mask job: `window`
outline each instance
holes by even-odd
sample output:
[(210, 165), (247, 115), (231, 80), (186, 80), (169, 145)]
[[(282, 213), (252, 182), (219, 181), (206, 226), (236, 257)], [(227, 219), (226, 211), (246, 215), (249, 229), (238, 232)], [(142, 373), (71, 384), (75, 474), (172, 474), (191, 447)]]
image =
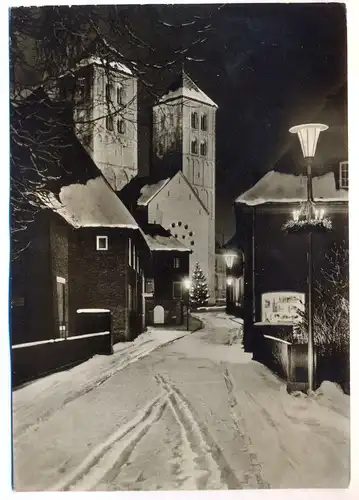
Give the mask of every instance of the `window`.
[(207, 115), (205, 114), (204, 113), (201, 117), (201, 130), (206, 131), (207, 131), (208, 126)]
[(179, 257), (175, 257), (173, 260), (173, 267), (177, 269), (180, 268), (180, 259)]
[(132, 252), (132, 266), (135, 270), (136, 262), (136, 248), (134, 244), (133, 243)]
[(154, 293), (154, 279), (152, 278), (147, 278), (145, 282), (145, 293), (152, 294)]
[(140, 270), (140, 264), (139, 255), (137, 255), (136, 262), (136, 270), (139, 274)]
[(106, 129), (110, 131), (113, 131), (114, 129), (113, 120), (113, 116), (111, 115), (107, 115), (106, 118)]
[(200, 145), (200, 153), (202, 156), (206, 156), (207, 154), (207, 143), (204, 141), (202, 141)]
[(117, 104), (122, 105), (125, 103), (125, 99), (126, 95), (124, 89), (120, 87), (118, 87), (117, 90)]
[(198, 154), (198, 143), (197, 139), (195, 139), (191, 141), (191, 153), (194, 154)]
[(108, 237), (106, 236), (97, 236), (96, 239), (96, 250), (101, 251), (107, 251), (108, 249)]
[(161, 119), (161, 129), (164, 130), (165, 128), (165, 116), (162, 116)]
[(174, 124), (174, 115), (171, 113), (169, 116), (170, 127), (171, 126), (175, 125)]
[(107, 105), (111, 100), (112, 96), (112, 92), (113, 88), (112, 84), (106, 84), (106, 99)]
[(129, 266), (132, 266), (132, 241), (129, 237), (128, 243), (129, 241), (128, 250), (128, 262)]
[(191, 127), (194, 129), (198, 129), (198, 116), (197, 112), (192, 112), (191, 117)]
[(121, 119), (122, 120), (117, 120), (117, 129), (118, 133), (123, 134), (125, 134), (126, 130), (125, 121)]
[(66, 338), (67, 330), (67, 291), (66, 280), (61, 277), (56, 277), (57, 293), (57, 301), (58, 323), (58, 330), (60, 338)]
[(181, 299), (182, 297), (182, 283), (180, 282), (173, 282), (173, 298), (177, 299)]
[(341, 188), (348, 189), (349, 185), (349, 182), (348, 161), (344, 161), (339, 163), (339, 187)]
[(128, 307), (129, 311), (132, 311), (133, 307), (133, 303), (132, 290), (132, 286), (130, 285), (128, 285)]

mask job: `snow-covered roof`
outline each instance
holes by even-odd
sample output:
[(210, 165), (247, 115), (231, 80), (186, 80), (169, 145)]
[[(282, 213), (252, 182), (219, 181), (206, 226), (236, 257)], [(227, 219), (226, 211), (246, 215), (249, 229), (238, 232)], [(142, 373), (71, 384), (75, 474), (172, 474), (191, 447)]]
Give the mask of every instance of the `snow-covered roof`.
[(208, 105), (214, 107), (218, 107), (216, 103), (211, 99), (196, 85), (186, 73), (181, 72), (180, 77), (168, 90), (168, 92), (159, 99), (157, 105), (163, 103), (167, 101), (172, 100), (179, 98), (184, 98), (197, 101)]
[(127, 66), (122, 63), (113, 61), (109, 62), (106, 60), (99, 57), (93, 56), (88, 57), (83, 59), (77, 64), (76, 69), (78, 69), (84, 66), (95, 64), (103, 66), (108, 66), (113, 69), (120, 71), (125, 74), (131, 75), (133, 74), (131, 70)]
[(54, 194), (44, 195), (39, 195), (44, 204), (65, 219), (68, 223), (77, 228), (82, 227), (110, 227), (138, 229), (138, 224), (123, 203), (106, 182), (102, 176), (90, 179), (84, 184), (77, 183), (62, 187), (57, 198)]
[[(271, 202), (278, 203), (287, 203), (307, 200), (307, 180), (306, 176), (282, 173), (274, 171), (270, 171), (265, 175), (251, 188), (239, 196), (236, 200), (237, 203), (243, 203), (247, 205), (253, 206)], [(337, 189), (333, 171), (320, 176), (313, 178), (313, 196), (316, 201), (323, 201), (327, 202), (338, 201), (348, 201), (348, 191), (343, 189)]]
[(142, 187), (140, 192), (141, 194), (138, 200), (137, 199), (137, 204), (141, 206), (147, 206), (148, 204), (155, 195), (170, 181), (170, 178), (169, 178), (158, 181), (157, 183), (151, 184), (147, 184)]
[(166, 236), (162, 235), (151, 235), (145, 234), (145, 238), (149, 247), (151, 251), (178, 251), (189, 252), (192, 251), (184, 245), (171, 235)]

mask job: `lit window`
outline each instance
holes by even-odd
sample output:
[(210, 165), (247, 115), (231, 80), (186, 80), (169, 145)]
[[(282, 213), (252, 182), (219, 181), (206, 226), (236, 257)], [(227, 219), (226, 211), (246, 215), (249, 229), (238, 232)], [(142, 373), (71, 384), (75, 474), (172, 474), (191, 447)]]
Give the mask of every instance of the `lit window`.
[(200, 145), (200, 153), (202, 156), (206, 156), (207, 154), (207, 143), (204, 141), (202, 141)]
[(198, 143), (197, 139), (195, 139), (191, 141), (191, 153), (194, 154), (198, 154)]
[(66, 279), (61, 277), (56, 277), (57, 289), (57, 302), (58, 324), (58, 330), (60, 338), (66, 338), (67, 332), (67, 321), (68, 311), (67, 288)]
[(175, 257), (173, 261), (173, 267), (177, 269), (180, 268), (180, 259), (179, 257)]
[(181, 299), (182, 297), (182, 283), (180, 282), (173, 282), (173, 298), (177, 299)]
[(339, 163), (339, 182), (340, 188), (348, 189), (349, 185), (349, 182), (348, 161), (344, 161)]
[(208, 125), (207, 119), (207, 115), (205, 114), (201, 116), (201, 130), (206, 131), (207, 131)]
[(96, 250), (101, 251), (107, 251), (108, 249), (108, 237), (106, 236), (97, 236), (96, 239)]
[(194, 129), (198, 129), (198, 113), (196, 112), (192, 112), (191, 117), (191, 127)]

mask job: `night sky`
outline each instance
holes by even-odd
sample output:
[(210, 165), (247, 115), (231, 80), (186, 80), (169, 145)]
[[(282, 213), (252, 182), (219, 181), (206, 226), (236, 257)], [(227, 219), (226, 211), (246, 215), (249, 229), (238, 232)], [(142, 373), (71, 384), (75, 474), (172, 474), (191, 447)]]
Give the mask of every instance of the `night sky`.
[[(203, 56), (204, 62), (185, 62), (185, 69), (192, 78), (219, 106), (217, 114), (217, 163), (216, 167), (217, 189), (217, 237), (227, 239), (234, 233), (233, 200), (273, 166), (289, 148), (293, 137), (287, 132), (290, 126), (299, 122), (311, 120), (316, 109), (330, 92), (340, 84), (346, 82), (346, 13), (344, 4), (228, 4), (218, 10), (213, 6), (203, 6), (203, 15), (208, 15), (208, 8), (213, 14), (211, 21), (214, 31), (208, 35), (208, 39), (197, 51), (196, 55)], [(192, 6), (170, 7), (156, 6), (150, 7), (168, 19), (189, 18), (202, 12), (200, 6)], [(146, 163), (144, 141), (142, 137), (143, 148), (139, 162)], [(146, 127), (142, 127), (142, 136), (146, 134)]]
[[(152, 83), (158, 96), (175, 80), (183, 62), (186, 73), (220, 106), (217, 112), (216, 192), (217, 232), (218, 240), (227, 239), (234, 233), (233, 200), (276, 164), (293, 146), (294, 137), (288, 131), (289, 127), (304, 121), (317, 120), (316, 110), (321, 106), (328, 94), (346, 82), (346, 6), (340, 3), (316, 4), (273, 3), (269, 4), (248, 4), (122, 5), (102, 26), (103, 34), (130, 59), (151, 64), (151, 53), (165, 61), (175, 59), (175, 64), (166, 68), (146, 69), (145, 78)], [(143, 89), (139, 82), (139, 168), (142, 173), (148, 173), (151, 160), (151, 108), (155, 98)], [(138, 39), (135, 44), (128, 43), (128, 33), (117, 39), (113, 34), (124, 19), (128, 20)], [(101, 10), (109, 13), (109, 7), (80, 6), (82, 12)], [(51, 23), (44, 22), (44, 37), (47, 29), (51, 30)], [(148, 41), (156, 50), (151, 52), (143, 41)], [(188, 43), (198, 41), (187, 51)], [(196, 63), (193, 58), (203, 60)]]

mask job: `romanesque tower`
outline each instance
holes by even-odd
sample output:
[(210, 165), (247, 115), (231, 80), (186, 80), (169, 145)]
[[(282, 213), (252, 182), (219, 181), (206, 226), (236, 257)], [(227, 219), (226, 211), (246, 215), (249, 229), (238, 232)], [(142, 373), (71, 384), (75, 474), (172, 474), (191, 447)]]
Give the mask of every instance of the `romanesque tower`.
[(71, 99), (75, 102), (74, 120), (77, 136), (114, 190), (119, 191), (132, 177), (136, 176), (138, 171), (137, 158), (137, 81), (130, 69), (120, 62), (116, 61), (114, 49), (110, 48), (103, 42), (96, 41), (90, 47), (86, 56), (81, 59), (73, 72), (63, 78), (62, 91), (71, 93)]
[(215, 128), (217, 105), (182, 71), (178, 79), (167, 91), (153, 108), (153, 164), (154, 174), (163, 177), (172, 175), (176, 171), (181, 170), (207, 209), (210, 220), (210, 225), (208, 247), (209, 271), (208, 280), (211, 296), (214, 297), (215, 241)]

